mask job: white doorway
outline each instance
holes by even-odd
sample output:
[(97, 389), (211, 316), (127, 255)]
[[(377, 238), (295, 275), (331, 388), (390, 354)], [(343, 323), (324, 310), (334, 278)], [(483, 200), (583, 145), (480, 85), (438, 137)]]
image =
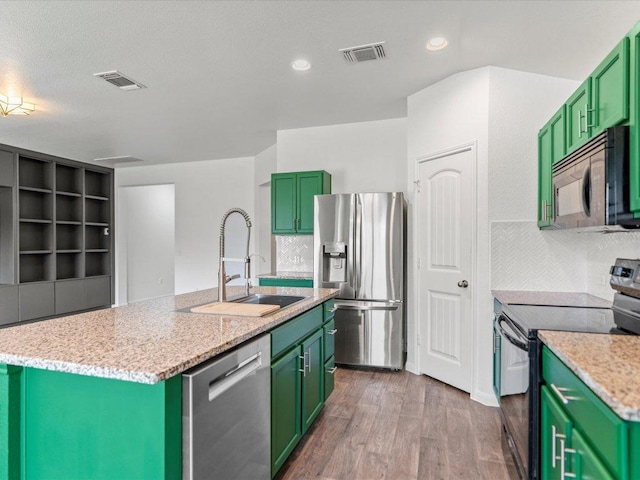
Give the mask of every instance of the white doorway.
[(122, 283), (119, 287), (120, 298), (118, 303), (123, 304), (173, 294), (175, 290), (175, 184), (160, 185), (130, 186), (120, 188), (118, 213), (120, 222), (121, 256), (119, 277)]
[(475, 261), (476, 209), (476, 153), (474, 144), (454, 149), (418, 159), (417, 168), (418, 185), (416, 199), (416, 220), (418, 267), (417, 308), (420, 366), (420, 372), (471, 393), (472, 379), (473, 340), (475, 327), (473, 301), (475, 286), (474, 265)]

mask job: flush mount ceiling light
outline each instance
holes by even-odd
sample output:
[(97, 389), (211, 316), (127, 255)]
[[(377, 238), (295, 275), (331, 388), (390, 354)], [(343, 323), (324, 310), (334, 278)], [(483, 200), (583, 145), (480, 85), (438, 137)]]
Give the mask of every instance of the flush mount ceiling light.
[(303, 59), (298, 59), (291, 63), (292, 70), (293, 69), (297, 71), (306, 71), (310, 69), (311, 65), (307, 60)]
[(0, 93), (0, 114), (4, 117), (11, 115), (28, 115), (35, 110), (35, 104), (24, 102), (22, 97), (8, 97)]
[(443, 49), (448, 45), (448, 41), (443, 37), (436, 37), (429, 40), (426, 45), (427, 50), (433, 51), (437, 51)]

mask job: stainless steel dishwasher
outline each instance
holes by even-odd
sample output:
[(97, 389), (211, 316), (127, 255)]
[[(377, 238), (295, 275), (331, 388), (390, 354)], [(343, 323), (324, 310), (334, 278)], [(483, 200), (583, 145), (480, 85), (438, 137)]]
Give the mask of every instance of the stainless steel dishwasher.
[(270, 335), (266, 335), (183, 373), (183, 480), (270, 479)]

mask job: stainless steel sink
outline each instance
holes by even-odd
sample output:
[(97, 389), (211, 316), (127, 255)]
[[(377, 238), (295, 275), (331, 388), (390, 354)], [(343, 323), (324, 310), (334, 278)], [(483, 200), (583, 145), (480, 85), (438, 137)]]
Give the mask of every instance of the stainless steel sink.
[(238, 303), (258, 304), (275, 305), (279, 305), (282, 309), (305, 299), (309, 297), (302, 296), (276, 295), (270, 294), (254, 294), (234, 300), (231, 302)]

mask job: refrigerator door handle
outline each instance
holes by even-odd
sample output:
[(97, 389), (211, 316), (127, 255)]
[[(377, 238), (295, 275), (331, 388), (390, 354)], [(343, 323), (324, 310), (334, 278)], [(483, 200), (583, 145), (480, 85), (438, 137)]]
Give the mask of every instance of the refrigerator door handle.
[(343, 309), (344, 310), (370, 311), (394, 311), (398, 309), (400, 304), (396, 303), (391, 305), (373, 306), (368, 305), (364, 306), (360, 305), (354, 305), (344, 304), (336, 305), (335, 308), (337, 310)]
[(355, 207), (354, 244), (354, 249), (353, 254), (354, 264), (353, 262), (354, 269), (353, 282), (355, 298), (359, 298), (360, 294), (359, 290), (360, 288), (360, 281), (361, 249), (362, 209), (360, 195), (354, 195)]

